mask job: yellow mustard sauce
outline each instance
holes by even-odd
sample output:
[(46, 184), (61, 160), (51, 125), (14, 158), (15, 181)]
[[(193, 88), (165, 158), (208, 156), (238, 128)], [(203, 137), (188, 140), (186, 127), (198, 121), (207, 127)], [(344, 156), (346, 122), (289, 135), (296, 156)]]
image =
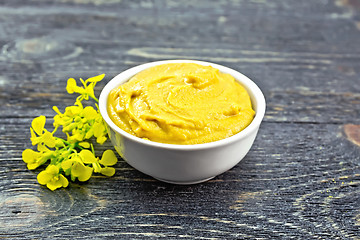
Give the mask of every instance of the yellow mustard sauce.
[(229, 137), (241, 131), (249, 125), (253, 119), (255, 114), (248, 94), (244, 87), (237, 82), (231, 75), (222, 73), (217, 69), (210, 66), (204, 66), (192, 63), (170, 63), (149, 68), (137, 74), (127, 82), (112, 90), (108, 98), (108, 111), (111, 119), (118, 127), (135, 136), (157, 142), (173, 144), (198, 144), (216, 141)]

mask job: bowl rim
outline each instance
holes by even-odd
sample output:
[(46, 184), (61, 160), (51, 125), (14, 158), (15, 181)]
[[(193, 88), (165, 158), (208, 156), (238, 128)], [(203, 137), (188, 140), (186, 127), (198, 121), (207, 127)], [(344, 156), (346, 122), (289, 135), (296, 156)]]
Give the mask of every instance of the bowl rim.
[[(249, 78), (243, 74), (235, 70), (225, 66), (211, 62), (185, 59), (178, 59), (174, 60), (163, 60), (150, 62), (135, 66), (120, 73), (110, 80), (104, 87), (101, 92), (99, 99), (99, 107), (100, 113), (108, 126), (116, 132), (120, 134), (124, 137), (138, 143), (157, 148), (161, 148), (179, 150), (198, 150), (218, 147), (236, 142), (245, 138), (258, 129), (265, 115), (266, 103), (264, 95), (258, 86)], [(169, 63), (194, 63), (206, 66), (211, 66), (218, 69), (222, 72), (231, 74), (235, 79), (236, 81), (240, 82), (250, 95), (253, 107), (254, 109), (254, 101), (256, 101), (255, 117), (247, 127), (235, 135), (219, 140), (207, 143), (183, 145), (181, 144), (173, 144), (157, 142), (143, 139), (126, 132), (117, 126), (110, 118), (107, 109), (107, 104), (108, 96), (111, 90), (124, 83), (139, 72), (151, 67)]]

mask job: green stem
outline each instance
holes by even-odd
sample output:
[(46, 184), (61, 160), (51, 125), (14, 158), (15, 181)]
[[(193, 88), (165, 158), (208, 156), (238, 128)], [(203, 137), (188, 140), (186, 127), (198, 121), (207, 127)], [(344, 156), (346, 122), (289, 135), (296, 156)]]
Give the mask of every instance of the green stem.
[(97, 98), (93, 96), (90, 97), (97, 102), (98, 104), (99, 102), (98, 98)]
[(95, 152), (93, 144), (90, 144), (92, 152), (94, 155), (95, 157)]
[[(58, 127), (59, 126), (55, 127), (53, 131), (52, 132), (51, 131), (52, 135), (57, 131)], [(56, 138), (56, 137), (55, 136), (55, 138)]]

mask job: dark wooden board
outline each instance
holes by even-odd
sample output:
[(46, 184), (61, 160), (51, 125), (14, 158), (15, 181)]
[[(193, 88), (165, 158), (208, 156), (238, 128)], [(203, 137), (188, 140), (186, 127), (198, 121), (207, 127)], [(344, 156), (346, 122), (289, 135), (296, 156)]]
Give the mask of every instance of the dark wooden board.
[[(2, 204), (0, 214), (0, 218), (5, 222), (0, 227), (1, 236), (9, 237), (14, 236), (32, 239), (45, 235), (52, 239), (81, 238), (85, 235), (99, 238), (112, 236), (125, 237), (174, 237), (179, 235), (224, 238), (256, 237), (273, 238), (290, 236), (309, 239), (315, 236), (321, 238), (336, 237), (340, 238), (359, 237), (358, 226), (358, 211), (360, 175), (359, 171), (360, 149), (347, 140), (342, 128), (337, 125), (323, 125), (320, 129), (318, 124), (292, 124), (264, 123), (252, 150), (241, 163), (229, 171), (203, 184), (187, 186), (178, 186), (162, 183), (138, 172), (121, 160), (117, 166), (117, 173), (113, 178), (97, 177), (85, 184), (71, 183), (69, 188), (52, 192), (36, 183), (36, 172), (27, 171), (16, 150), (25, 147), (20, 140), (23, 134), (16, 124), (4, 123), (14, 129), (7, 133), (8, 152), (6, 158), (1, 158), (0, 172), (2, 179), (0, 186)], [(296, 137), (291, 138), (287, 135), (297, 129)]]
[[(295, 0), (171, 1), (69, 0), (0, 0), (0, 238), (9, 239), (135, 239), (277, 239), (360, 239), (360, 3), (356, 0), (299, 1)], [(21, 158), (22, 149), (31, 147), (29, 127), (33, 118), (42, 114), (50, 118), (54, 114), (51, 108), (54, 104), (61, 109), (73, 103), (74, 97), (65, 93), (66, 81), (69, 77), (85, 78), (103, 73), (107, 76), (96, 88), (97, 96), (107, 81), (122, 71), (138, 64), (164, 59), (196, 59), (219, 63), (240, 71), (254, 80), (264, 92), (267, 102), (267, 112), (253, 147), (247, 156), (234, 168), (205, 183), (187, 186), (178, 186), (160, 182), (135, 170), (120, 158), (113, 178), (97, 176), (86, 183), (71, 183), (68, 188), (52, 192), (36, 182), (38, 170), (29, 171)], [(98, 149), (99, 152), (112, 146), (107, 143)], [(46, 125), (51, 128), (51, 121)]]

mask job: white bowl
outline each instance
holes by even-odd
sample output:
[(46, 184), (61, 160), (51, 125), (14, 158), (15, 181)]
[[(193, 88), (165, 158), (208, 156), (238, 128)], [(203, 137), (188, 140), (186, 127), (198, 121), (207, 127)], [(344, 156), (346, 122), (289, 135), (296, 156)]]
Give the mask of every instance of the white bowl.
[[(161, 181), (177, 184), (193, 184), (206, 181), (232, 168), (243, 159), (250, 149), (254, 141), (265, 113), (266, 104), (265, 99), (261, 91), (256, 84), (247, 77), (240, 73), (232, 69), (220, 65), (202, 61), (184, 60), (167, 60), (148, 63), (131, 68), (119, 74), (106, 84), (101, 93), (99, 101), (100, 112), (108, 127), (108, 130), (111, 141), (120, 156), (136, 169)], [(245, 87), (250, 96), (253, 107), (255, 111), (255, 116), (250, 125), (240, 132), (228, 138), (213, 142), (201, 144), (187, 145), (165, 144), (142, 139), (132, 135), (119, 128), (110, 118), (107, 111), (107, 106), (108, 96), (111, 90), (124, 83), (136, 74), (143, 70), (157, 65), (171, 63), (185, 63), (194, 63), (207, 66), (211, 66), (218, 69), (222, 72), (230, 74)]]

